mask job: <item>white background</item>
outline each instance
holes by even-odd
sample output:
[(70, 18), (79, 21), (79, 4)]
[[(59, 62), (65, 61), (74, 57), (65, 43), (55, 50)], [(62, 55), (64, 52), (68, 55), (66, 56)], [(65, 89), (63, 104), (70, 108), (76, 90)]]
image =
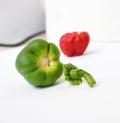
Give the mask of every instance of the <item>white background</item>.
[(78, 32), (82, 31), (86, 31), (89, 32), (93, 41), (120, 41), (120, 16), (119, 11), (120, 13), (120, 6), (119, 8), (120, 3), (119, 0), (58, 0), (60, 1), (54, 0), (46, 0), (46, 15), (47, 21), (46, 19), (47, 30), (47, 34), (48, 38), (54, 41), (55, 41), (59, 40), (60, 36), (65, 33), (68, 32), (78, 31)]
[[(21, 50), (24, 46), (4, 50), (0, 52), (0, 123), (65, 123), (120, 123), (120, 79), (119, 75), (120, 71), (120, 59), (119, 54), (120, 50), (119, 37), (119, 25), (118, 2), (117, 0), (113, 1), (104, 0), (98, 1), (93, 0), (89, 1), (85, 0), (83, 1), (79, 0), (79, 2), (83, 4), (78, 4), (77, 0), (72, 1), (64, 0), (59, 1), (55, 0), (47, 0), (47, 23), (47, 33), (48, 39), (50, 39), (58, 45), (58, 40), (62, 33), (68, 31), (72, 31), (76, 30), (80, 31), (84, 29), (90, 33), (92, 39), (88, 48), (84, 55), (77, 57), (70, 58), (65, 56), (61, 53), (61, 62), (66, 63), (70, 62), (79, 67), (89, 72), (93, 75), (96, 80), (96, 85), (91, 89), (84, 80), (80, 86), (73, 86), (64, 80), (63, 76), (57, 80), (55, 85), (47, 88), (37, 88), (33, 87), (27, 83), (24, 79), (17, 71), (15, 67), (15, 60), (17, 55)], [(90, 18), (92, 14), (95, 18)], [(71, 6), (69, 7), (66, 10), (66, 6)], [(78, 14), (74, 14), (77, 10)], [(87, 14), (84, 16), (83, 12)], [(86, 8), (82, 6), (88, 6)], [(113, 7), (115, 9), (110, 9)], [(67, 14), (69, 16), (64, 16)], [(80, 16), (77, 15), (80, 13)], [(101, 5), (101, 7), (97, 5)], [(83, 19), (87, 19), (86, 21)]]
[(120, 64), (120, 59), (119, 55), (120, 49), (120, 43), (109, 43), (91, 42), (87, 50), (84, 55), (70, 58), (65, 56), (61, 53), (61, 62), (66, 63), (70, 62), (79, 67), (89, 72), (93, 75), (96, 80), (96, 85), (91, 89), (84, 80), (80, 86), (74, 86), (70, 85), (67, 81), (65, 81), (63, 76), (57, 80), (55, 85), (50, 87), (44, 88), (36, 88), (28, 84), (24, 79), (17, 71), (15, 67), (15, 60), (17, 55), (23, 47), (19, 47), (3, 51), (1, 51), (0, 56), (1, 60), (0, 61), (0, 123), (28, 123), (26, 122), (33, 123), (68, 123), (66, 122), (73, 123), (120, 123)]

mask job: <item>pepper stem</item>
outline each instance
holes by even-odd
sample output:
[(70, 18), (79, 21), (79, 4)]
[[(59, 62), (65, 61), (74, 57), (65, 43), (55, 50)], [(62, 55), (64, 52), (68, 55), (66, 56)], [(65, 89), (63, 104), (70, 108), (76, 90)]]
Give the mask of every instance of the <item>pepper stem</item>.
[(94, 84), (96, 84), (96, 82), (92, 75), (89, 73), (81, 69), (79, 71), (79, 75), (84, 75), (82, 77), (84, 78), (90, 87), (93, 87)]
[(94, 87), (92, 86), (97, 82), (95, 80), (91, 74), (83, 70), (78, 68), (70, 63), (69, 64), (65, 64), (63, 65), (64, 71), (65, 80), (69, 81), (71, 84), (76, 85), (80, 85), (82, 82), (82, 78), (84, 78), (90, 87)]

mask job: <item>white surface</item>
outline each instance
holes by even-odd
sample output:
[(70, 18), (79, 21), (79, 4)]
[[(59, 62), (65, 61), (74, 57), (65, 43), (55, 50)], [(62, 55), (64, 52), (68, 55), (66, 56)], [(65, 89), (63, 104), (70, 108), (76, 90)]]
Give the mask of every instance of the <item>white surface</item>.
[(93, 88), (89, 87), (85, 81), (79, 86), (72, 86), (61, 77), (56, 83), (55, 85), (47, 88), (37, 88), (33, 87), (27, 83), (21, 75), (16, 71), (15, 66), (15, 60), (17, 55), (23, 47), (19, 47), (8, 50), (2, 51), (0, 53), (0, 123), (59, 123), (120, 123), (120, 74), (119, 76), (120, 70), (120, 59), (119, 55), (120, 49), (120, 43), (109, 43), (91, 42), (87, 50), (84, 55), (77, 57), (68, 58), (61, 53), (61, 61), (65, 63), (70, 62), (76, 65), (81, 68), (86, 70), (92, 74), (95, 78), (97, 82), (96, 86)]
[(62, 34), (67, 33), (65, 32), (80, 31), (86, 31), (90, 33), (92, 40), (97, 41), (120, 41), (120, 15), (119, 13), (120, 9), (119, 5), (119, 0), (58, 0), (60, 1), (54, 0), (46, 0), (46, 19), (47, 37), (52, 40), (58, 40)]
[(1, 0), (0, 3), (0, 43), (5, 44), (11, 44), (18, 43), (22, 40), (23, 40), (32, 35), (45, 30), (45, 11), (44, 0)]

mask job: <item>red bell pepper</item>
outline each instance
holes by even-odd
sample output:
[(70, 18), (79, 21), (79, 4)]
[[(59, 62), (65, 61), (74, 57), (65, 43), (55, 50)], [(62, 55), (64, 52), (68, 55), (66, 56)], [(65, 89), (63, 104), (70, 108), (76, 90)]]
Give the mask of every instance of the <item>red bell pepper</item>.
[(66, 33), (63, 35), (62, 36), (60, 39), (59, 44), (60, 48), (65, 55), (70, 56), (75, 56), (82, 55), (85, 51), (89, 43), (90, 39), (90, 37), (88, 33), (86, 32), (79, 32), (81, 33), (75, 32), (71, 32), (73, 33)]

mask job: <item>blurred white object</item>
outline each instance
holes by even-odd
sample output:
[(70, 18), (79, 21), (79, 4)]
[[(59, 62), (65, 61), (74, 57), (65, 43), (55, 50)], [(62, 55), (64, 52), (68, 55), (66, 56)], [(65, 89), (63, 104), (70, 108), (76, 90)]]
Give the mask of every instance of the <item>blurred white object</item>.
[(57, 41), (62, 34), (66, 32), (77, 31), (87, 31), (89, 32), (91, 36), (91, 40), (98, 41), (120, 41), (120, 13), (119, 15), (120, 7), (119, 0), (58, 0), (60, 1), (54, 0), (46, 0), (46, 16), (47, 20), (46, 25), (47, 33), (47, 37), (53, 40)]
[(0, 44), (15, 44), (20, 42), (31, 36), (41, 32), (45, 30), (45, 13), (44, 0), (0, 0)]

